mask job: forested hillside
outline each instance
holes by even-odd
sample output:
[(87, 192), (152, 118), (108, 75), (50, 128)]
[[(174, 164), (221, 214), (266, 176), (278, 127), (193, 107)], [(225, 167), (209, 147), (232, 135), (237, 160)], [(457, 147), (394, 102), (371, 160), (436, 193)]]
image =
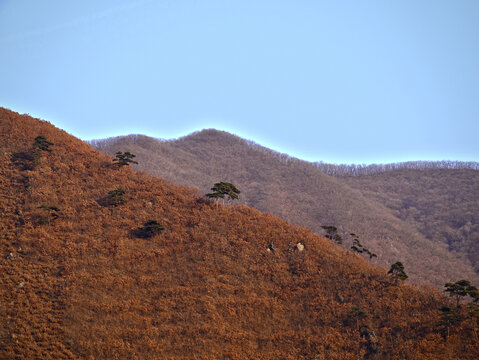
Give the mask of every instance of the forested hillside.
[(478, 283), (479, 276), (473, 269), (469, 258), (459, 253), (449, 252), (446, 244), (419, 231), (415, 223), (410, 223), (399, 217), (385, 204), (372, 197), (364, 195), (360, 187), (356, 189), (336, 177), (327, 175), (315, 165), (270, 150), (227, 133), (214, 130), (205, 130), (174, 141), (163, 141), (139, 135), (126, 136), (91, 142), (97, 149), (112, 155), (119, 151), (130, 151), (137, 155), (139, 169), (186, 186), (196, 187), (204, 195), (216, 181), (228, 181), (237, 185), (242, 192), (240, 198), (243, 203), (263, 211), (270, 212), (288, 221), (308, 227), (318, 234), (324, 234), (323, 225), (336, 225), (343, 238), (345, 247), (350, 248), (353, 238), (349, 234), (357, 234), (365, 247), (377, 255), (372, 262), (387, 267), (398, 260), (404, 263), (413, 281), (432, 284), (440, 288), (450, 279), (468, 278)]
[(431, 169), (402, 169), (382, 172), (372, 175), (351, 176), (339, 177), (343, 182), (361, 191), (363, 195), (389, 208), (394, 215), (416, 228), (427, 238), (447, 245), (450, 250), (472, 263), (476, 271), (479, 272), (479, 171), (468, 168), (456, 169), (433, 168)]
[(218, 206), (195, 191), (155, 177), (133, 171), (129, 165), (121, 166), (109, 156), (99, 154), (88, 145), (45, 122), (0, 108), (0, 247), (3, 255), (0, 261), (0, 358), (5, 359), (409, 359), (476, 359), (479, 355), (479, 345), (475, 331), (478, 319), (465, 304), (458, 305), (433, 288), (417, 288), (387, 274), (385, 269), (372, 266), (361, 257), (304, 228), (242, 205)]
[(315, 166), (325, 173), (331, 175), (345, 177), (357, 176), (374, 175), (399, 170), (479, 170), (479, 163), (477, 162), (449, 161), (412, 161), (395, 163), (362, 165), (363, 164), (344, 164), (340, 165), (321, 162), (314, 163)]

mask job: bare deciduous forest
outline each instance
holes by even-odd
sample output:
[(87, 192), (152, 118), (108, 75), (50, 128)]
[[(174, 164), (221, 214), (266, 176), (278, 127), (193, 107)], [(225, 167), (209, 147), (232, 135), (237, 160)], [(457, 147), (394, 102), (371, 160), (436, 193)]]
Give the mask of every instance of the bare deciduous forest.
[(138, 169), (183, 185), (197, 188), (204, 195), (217, 180), (234, 182), (242, 191), (241, 202), (265, 212), (270, 212), (290, 222), (308, 227), (318, 234), (324, 234), (323, 225), (337, 226), (347, 248), (351, 245), (350, 233), (358, 234), (366, 247), (379, 256), (371, 261), (386, 267), (399, 260), (407, 266), (412, 281), (441, 287), (449, 280), (467, 278), (479, 283), (477, 239), (479, 204), (476, 200), (479, 195), (479, 175), (477, 163), (443, 162), (414, 162), (398, 164), (361, 166), (341, 166), (306, 162), (270, 150), (222, 131), (204, 130), (176, 140), (165, 141), (137, 135), (92, 141), (92, 145), (104, 153), (113, 154), (117, 151), (128, 150), (138, 155), (139, 162)]
[(443, 243), (453, 252), (472, 263), (476, 272), (479, 272), (479, 201), (479, 171), (468, 168), (456, 169), (432, 168), (434, 169), (402, 169), (369, 175), (364, 175), (352, 177), (344, 177), (340, 179), (355, 189), (359, 189), (366, 197), (384, 205), (397, 217), (419, 230), (426, 238)]
[[(115, 163), (113, 157), (100, 154), (85, 143), (43, 121), (0, 108), (0, 273), (0, 359), (393, 359), (476, 359), (479, 355), (478, 316), (467, 297), (461, 302), (432, 287), (419, 287), (394, 278), (383, 268), (372, 265), (360, 256), (307, 229), (243, 205), (216, 205), (196, 191)], [(148, 236), (139, 236), (138, 231), (148, 231)]]

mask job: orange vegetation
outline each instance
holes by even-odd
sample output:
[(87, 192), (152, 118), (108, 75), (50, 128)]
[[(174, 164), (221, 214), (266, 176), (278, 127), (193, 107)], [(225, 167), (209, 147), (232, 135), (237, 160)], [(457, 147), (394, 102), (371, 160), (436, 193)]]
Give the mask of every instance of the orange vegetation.
[[(479, 273), (471, 266), (477, 261), (479, 238), (477, 215), (479, 211), (479, 171), (442, 169), (434, 171), (408, 169), (409, 176), (397, 176), (398, 171), (388, 171), (383, 174), (353, 177), (333, 177), (323, 172), (325, 164), (313, 164), (278, 153), (225, 132), (214, 130), (204, 130), (176, 140), (163, 141), (141, 135), (134, 135), (91, 141), (92, 145), (104, 153), (112, 155), (119, 151), (129, 151), (134, 153), (139, 163), (134, 168), (185, 186), (198, 188), (201, 194), (209, 192), (212, 185), (218, 181), (233, 182), (241, 191), (240, 202), (264, 212), (269, 212), (295, 224), (307, 227), (319, 235), (324, 235), (323, 225), (335, 225), (344, 240), (344, 246), (350, 248), (352, 240), (350, 233), (358, 234), (363, 245), (379, 256), (372, 261), (386, 268), (400, 259), (406, 267), (410, 281), (435, 286), (441, 290), (445, 282), (466, 278), (479, 284)], [(370, 173), (376, 171), (373, 167), (367, 167)]]
[[(447, 339), (444, 329), (438, 325), (441, 307), (449, 301), (435, 290), (394, 283), (382, 268), (373, 267), (362, 258), (315, 235), (310, 231), (245, 206), (215, 206), (192, 190), (124, 167), (114, 166), (110, 157), (98, 153), (88, 145), (45, 122), (0, 108), (0, 245), (2, 253), (0, 261), (0, 358), (13, 359), (362, 359), (478, 359), (479, 343), (474, 336), (472, 319), (452, 328)], [(51, 152), (40, 152), (27, 168), (14, 154), (30, 153), (34, 138), (41, 134), (54, 143)], [(135, 237), (133, 231), (150, 219), (158, 220), (166, 228), (161, 233), (145, 239)], [(110, 190), (124, 188), (127, 202), (116, 206), (105, 206), (102, 201)], [(305, 245), (303, 252), (294, 247), (299, 242)], [(366, 316), (358, 317), (355, 309), (361, 309)], [(266, 251), (272, 242), (276, 250)]]

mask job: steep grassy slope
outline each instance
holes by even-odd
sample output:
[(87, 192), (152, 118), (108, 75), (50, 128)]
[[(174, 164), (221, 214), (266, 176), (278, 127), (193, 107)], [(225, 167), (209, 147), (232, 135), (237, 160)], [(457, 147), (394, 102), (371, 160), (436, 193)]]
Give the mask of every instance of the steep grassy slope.
[[(473, 335), (473, 318), (449, 329), (450, 336), (445, 340), (446, 328), (438, 325), (440, 307), (450, 304), (433, 289), (419, 289), (392, 281), (381, 268), (373, 267), (360, 257), (307, 230), (245, 206), (215, 206), (191, 190), (157, 178), (112, 165), (111, 158), (98, 153), (84, 143), (44, 122), (0, 108), (0, 245), (3, 255), (0, 260), (0, 359), (360, 359), (476, 359), (479, 355), (479, 344)], [(147, 239), (137, 238), (133, 231), (148, 219), (156, 219), (166, 227), (163, 232)], [(124, 188), (127, 203), (107, 207), (103, 200), (110, 190)], [(32, 143), (39, 134), (53, 142), (52, 151), (32, 151)], [(294, 249), (298, 241), (305, 245), (304, 252)], [(266, 251), (270, 242), (275, 245), (275, 251)]]
[(363, 195), (389, 208), (395, 216), (412, 225), (429, 239), (446, 244), (450, 250), (472, 263), (476, 271), (479, 272), (479, 171), (470, 169), (400, 169), (392, 171), (381, 172), (373, 175), (352, 176), (340, 177), (343, 182), (361, 191)]
[(391, 210), (331, 176), (325, 174), (311, 164), (281, 155), (227, 133), (214, 130), (207, 130), (173, 141), (160, 141), (143, 136), (128, 136), (93, 142), (100, 151), (111, 154), (117, 151), (130, 151), (137, 155), (139, 169), (184, 185), (198, 188), (201, 193), (205, 194), (216, 181), (231, 181), (240, 188), (242, 202), (263, 211), (268, 211), (288, 221), (308, 227), (317, 233), (322, 234), (321, 225), (337, 225), (350, 246), (349, 232), (358, 233), (364, 245), (378, 255), (377, 263), (387, 267), (399, 260), (405, 263), (407, 271), (413, 281), (431, 284), (440, 287), (452, 279), (467, 278), (479, 283), (479, 277), (472, 268), (468, 259), (450, 253), (443, 243), (427, 239), (412, 226), (393, 215)]

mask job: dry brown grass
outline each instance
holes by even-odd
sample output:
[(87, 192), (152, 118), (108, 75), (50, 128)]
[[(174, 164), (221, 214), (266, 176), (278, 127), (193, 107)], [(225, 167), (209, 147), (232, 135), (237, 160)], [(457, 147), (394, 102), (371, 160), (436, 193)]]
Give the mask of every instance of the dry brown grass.
[[(442, 188), (447, 195), (431, 198), (425, 206), (431, 205), (430, 212), (440, 214), (431, 225), (427, 224), (431, 217), (419, 218), (414, 222), (409, 222), (410, 216), (398, 216), (398, 209), (390, 206), (390, 202), (380, 200), (381, 195), (371, 196), (370, 187), (361, 182), (354, 186), (355, 178), (346, 184), (342, 178), (330, 177), (313, 164), (290, 158), (224, 132), (212, 130), (207, 130), (173, 141), (160, 141), (140, 135), (116, 138), (93, 142), (97, 149), (113, 155), (116, 151), (130, 151), (137, 155), (138, 169), (183, 185), (197, 188), (203, 194), (208, 192), (213, 184), (219, 181), (233, 182), (242, 191), (240, 197), (242, 203), (265, 212), (270, 212), (290, 222), (308, 227), (318, 234), (324, 234), (321, 225), (337, 225), (344, 238), (347, 249), (351, 244), (350, 232), (358, 234), (363, 245), (378, 255), (373, 263), (388, 267), (397, 261), (402, 261), (412, 281), (442, 288), (446, 282), (467, 278), (479, 285), (479, 276), (464, 253), (449, 251), (442, 238), (431, 236), (431, 229), (437, 229), (434, 234), (448, 232), (447, 223), (441, 221), (441, 217), (461, 217), (456, 211), (457, 205), (448, 207), (449, 202), (445, 201), (438, 206), (435, 201), (447, 199), (450, 194), (461, 190), (461, 197), (470, 196), (465, 188), (449, 186), (435, 188), (435, 195), (441, 194)], [(473, 204), (472, 209), (478, 210), (476, 197), (471, 196), (468, 203)], [(457, 241), (466, 240), (460, 231), (453, 230)], [(389, 188), (401, 189), (401, 185), (391, 181)], [(422, 194), (423, 198), (429, 195), (429, 191)], [(476, 248), (472, 253), (473, 258), (477, 253)], [(425, 187), (419, 187), (415, 195)], [(368, 178), (374, 186), (373, 177)], [(402, 197), (391, 195), (396, 200)], [(413, 179), (409, 184), (415, 184)]]
[[(17, 359), (358, 359), (366, 353), (367, 341), (360, 337), (356, 321), (348, 316), (355, 305), (369, 314), (362, 322), (377, 333), (381, 359), (475, 359), (479, 354), (479, 343), (472, 337), (470, 324), (464, 321), (445, 342), (442, 330), (436, 326), (440, 307), (448, 302), (433, 289), (391, 283), (383, 268), (373, 267), (362, 258), (303, 228), (242, 205), (225, 207), (198, 200), (199, 195), (193, 190), (125, 168), (118, 169), (111, 165), (111, 158), (98, 153), (84, 143), (44, 122), (0, 108), (0, 245), (3, 253), (0, 262), (0, 358)], [(43, 153), (34, 170), (24, 170), (11, 160), (14, 153), (28, 151), (34, 138), (41, 133), (55, 144), (51, 153)], [(134, 238), (131, 231), (149, 219), (157, 219), (166, 227), (162, 233), (149, 239)], [(127, 204), (115, 207), (102, 206), (97, 202), (109, 191), (121, 187), (126, 190)], [(59, 217), (46, 224), (38, 224), (38, 206), (43, 204), (60, 207)], [(305, 245), (304, 252), (288, 251), (299, 241)], [(275, 253), (265, 250), (272, 241), (276, 245)]]

